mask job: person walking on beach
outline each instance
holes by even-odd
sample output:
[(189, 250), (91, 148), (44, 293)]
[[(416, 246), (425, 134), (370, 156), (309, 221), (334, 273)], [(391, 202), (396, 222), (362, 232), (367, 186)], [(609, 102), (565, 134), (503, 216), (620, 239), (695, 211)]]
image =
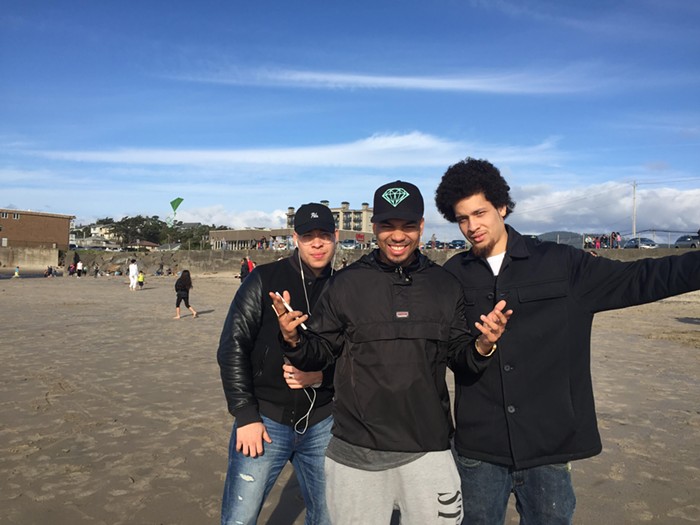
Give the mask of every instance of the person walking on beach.
[(143, 271), (144, 270), (139, 270), (139, 272), (137, 276), (137, 282), (139, 291), (140, 290), (142, 290), (145, 283), (145, 275)]
[(198, 317), (197, 312), (191, 306), (189, 302), (189, 292), (193, 287), (191, 277), (189, 270), (183, 270), (180, 276), (175, 283), (176, 299), (176, 314), (174, 319), (181, 319), (180, 310), (180, 306), (181, 302), (184, 302), (186, 308), (192, 312), (192, 317), (194, 318)]
[(331, 409), (333, 368), (320, 372), (304, 372), (284, 362), (278, 338), (279, 327), (268, 291), (291, 289), (296, 301), (291, 303), (296, 309), (311, 313), (333, 270), (331, 262), (335, 254), (337, 233), (332, 213), (327, 206), (311, 203), (302, 205), (295, 214), (293, 239), (297, 247), (292, 256), (257, 267), (242, 283), (231, 304), (221, 336), (217, 356), (229, 411), (235, 418), (229, 446), (229, 459), (222, 504), (221, 521), (223, 525), (256, 523), (264, 501), (286, 463), (292, 461), (306, 506), (306, 525), (325, 525), (330, 523), (325, 498), (323, 462), (332, 424)]
[(137, 287), (137, 283), (138, 273), (139, 272), (137, 262), (136, 264), (136, 259), (132, 259), (128, 267), (129, 287), (131, 291), (135, 291)]
[(436, 190), (435, 203), (446, 220), (457, 223), (463, 235), (473, 245), (469, 251), (453, 256), (444, 266), (459, 279), (468, 300), (466, 313), (469, 323), (479, 319), (479, 313), (505, 298), (516, 313), (502, 337), (492, 363), (480, 376), (465, 369), (455, 372), (455, 445), (464, 501), (464, 525), (496, 525), (504, 522), (509, 495), (514, 492), (521, 523), (572, 524), (576, 500), (571, 479), (570, 461), (598, 455), (602, 448), (596, 421), (590, 366), (592, 321), (597, 312), (647, 303), (700, 288), (700, 253), (624, 262), (593, 256), (575, 247), (526, 238), (504, 222), (515, 206), (509, 193), (510, 188), (496, 167), (487, 161), (468, 158), (448, 168)]
[[(504, 300), (476, 325), (481, 332), (478, 337), (471, 333), (465, 319), (465, 300), (458, 282), (449, 273), (420, 253), (419, 245), (424, 225), (422, 196), (415, 184), (397, 181), (378, 187), (374, 196), (373, 230), (379, 247), (334, 275), (311, 318), (299, 311), (287, 313), (281, 299), (271, 294), (284, 343), (283, 353), (299, 370), (321, 369), (336, 363), (332, 437), (327, 448), (325, 464), (327, 499), (333, 525), (387, 525), (396, 506), (400, 509), (402, 523), (458, 523), (462, 513), (460, 483), (449, 442), (453, 430), (445, 366), (466, 367), (476, 375), (488, 366), (510, 314), (503, 314)], [(285, 291), (288, 301), (296, 298)]]
[(242, 283), (249, 273), (250, 272), (247, 258), (243, 257), (241, 260), (240, 272), (239, 276)]

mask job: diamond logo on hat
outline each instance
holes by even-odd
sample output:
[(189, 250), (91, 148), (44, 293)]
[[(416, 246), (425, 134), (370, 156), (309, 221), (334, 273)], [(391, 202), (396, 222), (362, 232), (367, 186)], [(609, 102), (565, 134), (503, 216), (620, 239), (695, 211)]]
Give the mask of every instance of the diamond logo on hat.
[(403, 188), (388, 188), (381, 196), (390, 204), (395, 207), (408, 197), (409, 193)]

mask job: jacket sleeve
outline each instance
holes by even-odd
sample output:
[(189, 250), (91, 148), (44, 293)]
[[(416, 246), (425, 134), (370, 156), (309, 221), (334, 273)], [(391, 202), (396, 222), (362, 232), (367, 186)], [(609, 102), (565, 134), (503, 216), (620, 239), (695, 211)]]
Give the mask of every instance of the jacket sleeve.
[(343, 332), (344, 326), (334, 309), (333, 289), (332, 287), (326, 291), (314, 310), (314, 315), (308, 326), (308, 330), (299, 330), (300, 342), (293, 348), (285, 343), (280, 334), (280, 341), (285, 355), (294, 366), (305, 371), (316, 371), (320, 370), (324, 372), (324, 385), (328, 379), (332, 384), (332, 369), (335, 362), (342, 351), (344, 337)]
[(453, 371), (468, 372), (479, 374), (485, 370), (491, 361), (492, 356), (486, 357), (478, 353), (475, 347), (475, 341), (479, 334), (474, 334), (468, 325), (466, 314), (466, 309), (464, 297), (460, 294), (454, 316), (452, 321), (450, 338), (448, 352), (448, 365)]
[(592, 313), (648, 303), (672, 296), (700, 289), (700, 251), (690, 252), (683, 255), (641, 259), (633, 262), (623, 262), (601, 257), (594, 257), (580, 250), (572, 250), (570, 257), (572, 267), (570, 285), (575, 296)]
[(230, 306), (221, 335), (217, 355), (222, 383), (229, 411), (237, 420), (240, 426), (250, 423), (261, 421), (254, 389), (251, 356), (257, 336), (262, 324), (262, 281), (258, 272), (253, 272), (243, 281)]

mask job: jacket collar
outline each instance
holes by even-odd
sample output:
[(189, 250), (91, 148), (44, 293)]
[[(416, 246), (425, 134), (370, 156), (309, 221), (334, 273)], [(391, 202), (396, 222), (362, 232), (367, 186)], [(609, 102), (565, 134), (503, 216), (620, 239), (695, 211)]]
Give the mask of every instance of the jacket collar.
[[(391, 272), (397, 271), (398, 266), (382, 262), (379, 249), (374, 249), (374, 250), (360, 259), (362, 263), (373, 267), (382, 271)], [(412, 262), (406, 267), (403, 269), (408, 273), (413, 273), (423, 269), (433, 264), (432, 261), (418, 250), (415, 251), (416, 256)]]

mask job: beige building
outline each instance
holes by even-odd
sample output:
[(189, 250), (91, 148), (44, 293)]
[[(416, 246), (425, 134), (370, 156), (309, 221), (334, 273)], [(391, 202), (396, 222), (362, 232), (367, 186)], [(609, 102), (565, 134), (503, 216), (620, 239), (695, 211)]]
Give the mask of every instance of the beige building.
[[(211, 249), (216, 250), (239, 250), (258, 249), (262, 247), (277, 249), (290, 249), (294, 225), (295, 207), (289, 207), (287, 213), (286, 228), (273, 229), (269, 228), (252, 228), (237, 230), (209, 230)], [(351, 209), (348, 202), (342, 202), (340, 208), (331, 208), (339, 233), (340, 241), (354, 241), (361, 245), (369, 244), (373, 237), (371, 219), (373, 211), (367, 203), (363, 203), (361, 209)], [(329, 201), (321, 201), (322, 205), (329, 206)]]
[(62, 250), (69, 250), (69, 236), (71, 221), (76, 217), (69, 215), (65, 215), (10, 209), (0, 209), (0, 247), (15, 247), (52, 248)]

